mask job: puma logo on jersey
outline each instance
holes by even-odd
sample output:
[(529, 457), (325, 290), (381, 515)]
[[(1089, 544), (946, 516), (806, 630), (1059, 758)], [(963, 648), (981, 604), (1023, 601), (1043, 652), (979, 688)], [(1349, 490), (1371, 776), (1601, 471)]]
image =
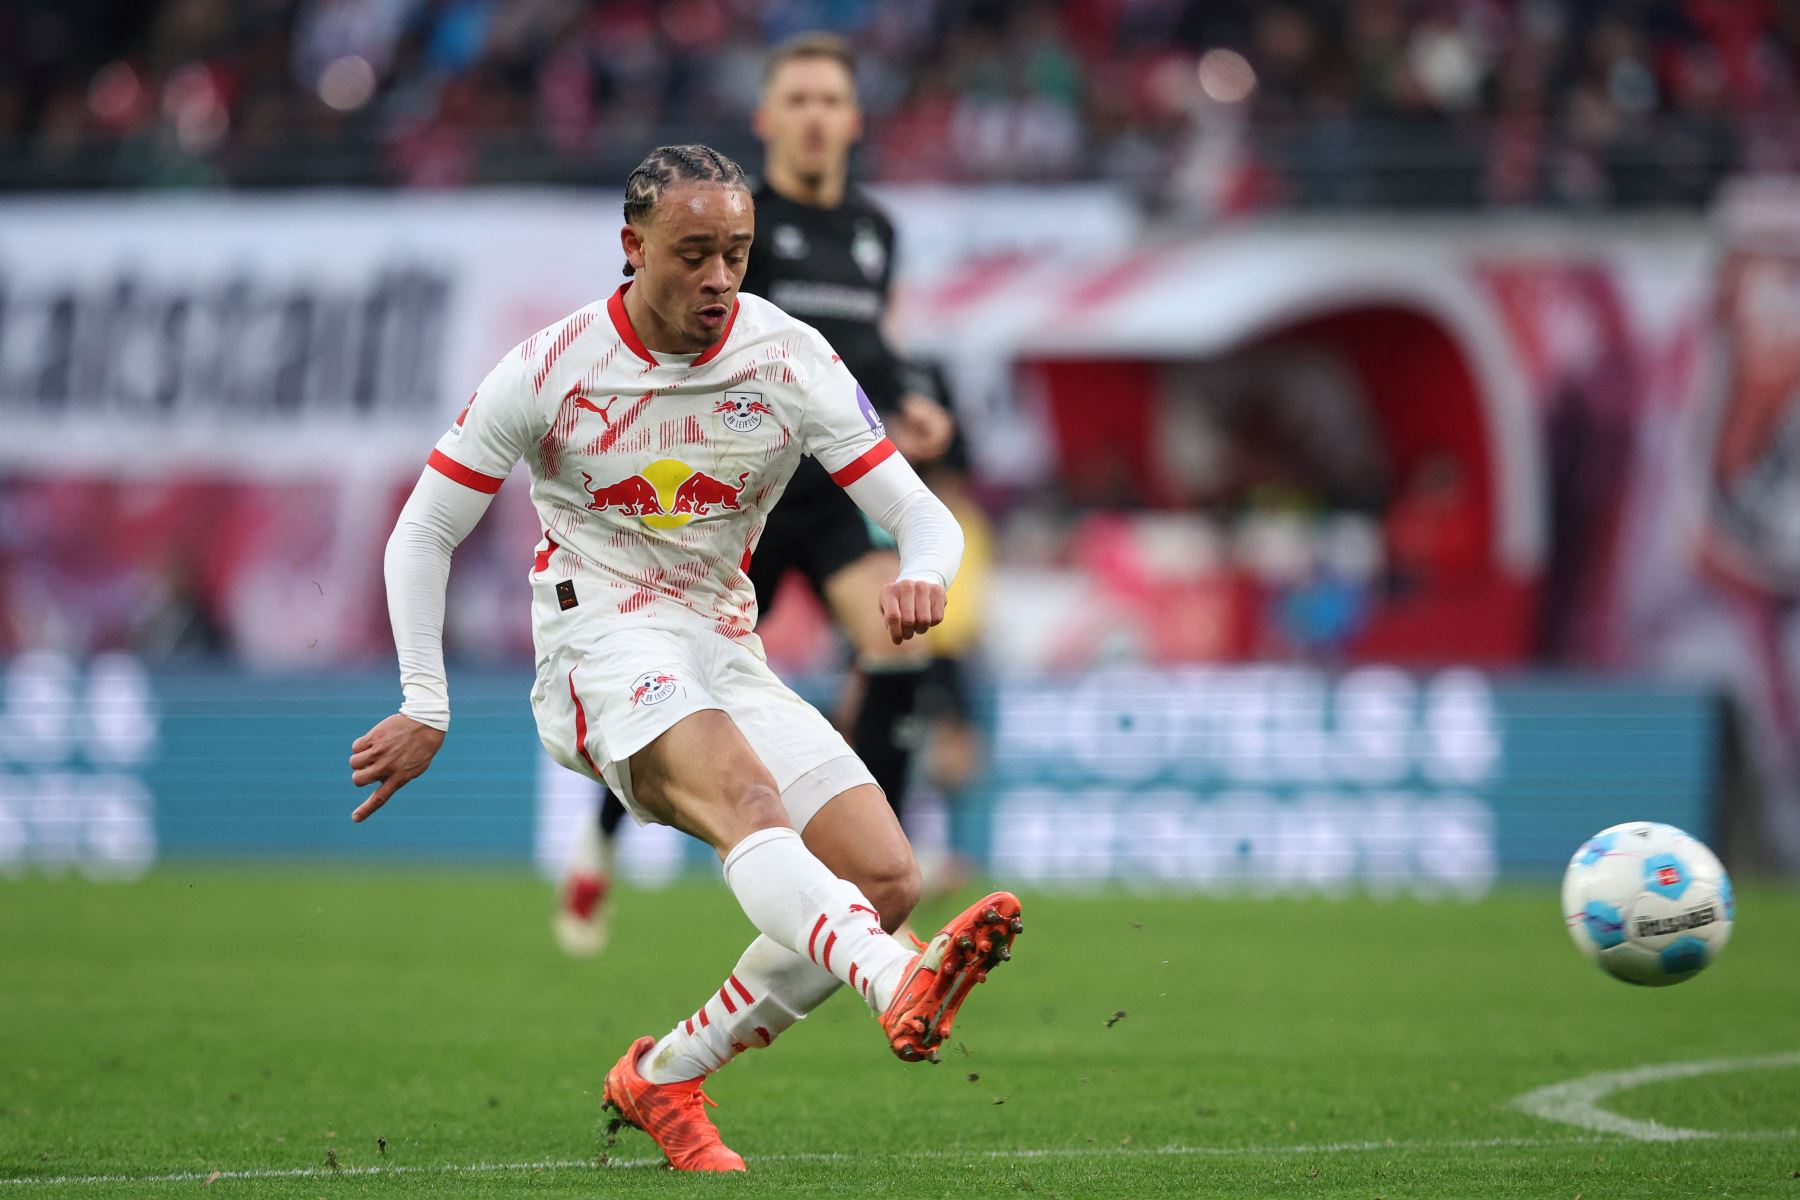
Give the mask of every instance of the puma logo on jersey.
[(612, 426), (609, 413), (612, 406), (619, 398), (615, 395), (610, 397), (605, 407), (597, 405), (583, 395), (577, 394), (574, 398), (577, 408), (593, 412), (601, 416), (603, 422), (609, 430)]

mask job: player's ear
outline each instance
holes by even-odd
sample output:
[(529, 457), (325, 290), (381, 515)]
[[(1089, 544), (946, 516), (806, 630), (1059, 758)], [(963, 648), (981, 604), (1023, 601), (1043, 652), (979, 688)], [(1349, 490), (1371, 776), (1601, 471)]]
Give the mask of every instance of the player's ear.
[(766, 143), (768, 139), (768, 132), (765, 105), (760, 101), (751, 114), (751, 122), (753, 135), (759, 140)]
[(850, 140), (853, 144), (861, 141), (864, 133), (864, 122), (863, 113), (859, 106), (855, 106), (852, 111), (853, 117), (850, 133)]
[(627, 261), (634, 271), (642, 270), (645, 262), (644, 243), (642, 236), (635, 226), (628, 224), (621, 229), (621, 245)]

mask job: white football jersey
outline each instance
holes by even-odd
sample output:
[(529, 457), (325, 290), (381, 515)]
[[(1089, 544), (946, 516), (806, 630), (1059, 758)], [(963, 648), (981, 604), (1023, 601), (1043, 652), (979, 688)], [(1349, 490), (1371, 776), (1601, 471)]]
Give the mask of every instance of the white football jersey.
[(431, 455), (430, 465), (453, 481), (493, 493), (522, 456), (530, 467), (532, 497), (544, 531), (531, 567), (537, 613), (547, 606), (583, 622), (654, 618), (675, 605), (703, 618), (725, 637), (742, 638), (754, 629), (757, 604), (746, 572), (766, 520), (804, 453), (813, 455), (842, 487), (854, 481), (895, 452), (868, 398), (819, 333), (757, 296), (740, 295), (719, 341), (698, 356), (648, 351), (630, 324), (623, 301), (628, 282), (606, 302), (593, 304), (524, 341), (490, 372)]

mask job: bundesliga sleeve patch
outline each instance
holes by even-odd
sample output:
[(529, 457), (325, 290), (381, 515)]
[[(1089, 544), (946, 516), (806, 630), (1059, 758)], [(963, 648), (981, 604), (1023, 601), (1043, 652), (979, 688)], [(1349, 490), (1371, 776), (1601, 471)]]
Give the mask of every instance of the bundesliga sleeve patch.
[(865, 390), (859, 383), (856, 387), (856, 395), (859, 408), (871, 431), (880, 436), (885, 436), (885, 428)]

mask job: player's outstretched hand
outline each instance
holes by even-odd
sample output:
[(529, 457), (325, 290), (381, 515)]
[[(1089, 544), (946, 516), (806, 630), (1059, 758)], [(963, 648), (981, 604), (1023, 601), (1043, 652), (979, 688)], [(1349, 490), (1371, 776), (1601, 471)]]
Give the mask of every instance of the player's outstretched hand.
[(444, 732), (399, 714), (388, 717), (353, 742), (350, 763), (353, 784), (359, 788), (378, 781), (377, 789), (354, 810), (352, 820), (359, 823), (382, 807), (400, 787), (425, 772), (444, 740)]
[(944, 588), (932, 582), (917, 580), (903, 580), (887, 584), (880, 593), (879, 605), (893, 643), (897, 646), (916, 634), (922, 634), (942, 621), (945, 613), (946, 595)]
[(909, 393), (901, 398), (898, 411), (887, 422), (888, 435), (896, 447), (910, 463), (928, 462), (939, 458), (949, 449), (955, 429), (954, 419), (948, 410), (936, 400), (919, 393)]

